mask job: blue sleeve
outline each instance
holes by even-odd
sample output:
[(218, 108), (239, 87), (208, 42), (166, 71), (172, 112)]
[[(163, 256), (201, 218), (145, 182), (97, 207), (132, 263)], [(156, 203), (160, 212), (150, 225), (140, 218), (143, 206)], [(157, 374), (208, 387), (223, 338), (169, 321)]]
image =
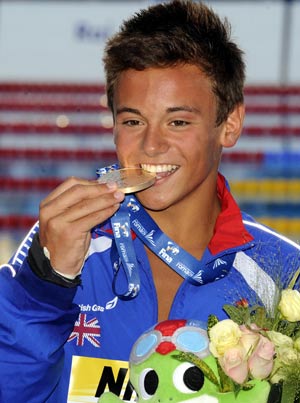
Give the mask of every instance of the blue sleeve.
[(45, 402), (55, 388), (59, 381), (63, 367), (64, 353), (64, 345), (69, 335), (72, 331), (80, 309), (72, 302), (77, 288), (65, 288), (39, 279), (31, 270), (25, 256), (22, 264), (14, 266), (10, 264), (2, 266), (0, 272), (0, 305), (1, 309), (0, 330), (0, 402), (23, 402), (38, 403)]

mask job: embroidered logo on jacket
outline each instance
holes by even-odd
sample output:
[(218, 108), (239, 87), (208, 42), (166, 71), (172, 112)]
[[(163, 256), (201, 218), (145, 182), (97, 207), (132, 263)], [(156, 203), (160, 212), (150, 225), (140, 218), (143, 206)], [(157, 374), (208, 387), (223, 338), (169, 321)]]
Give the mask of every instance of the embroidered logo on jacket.
[(83, 313), (80, 313), (78, 319), (75, 323), (73, 331), (69, 337), (68, 342), (76, 339), (76, 346), (83, 346), (86, 339), (90, 343), (95, 347), (100, 347), (100, 342), (98, 339), (101, 335), (101, 329), (96, 318), (87, 321), (87, 315)]
[(227, 265), (227, 262), (219, 258), (217, 259), (216, 259), (214, 263), (213, 268), (214, 270), (217, 266), (218, 267), (222, 265)]

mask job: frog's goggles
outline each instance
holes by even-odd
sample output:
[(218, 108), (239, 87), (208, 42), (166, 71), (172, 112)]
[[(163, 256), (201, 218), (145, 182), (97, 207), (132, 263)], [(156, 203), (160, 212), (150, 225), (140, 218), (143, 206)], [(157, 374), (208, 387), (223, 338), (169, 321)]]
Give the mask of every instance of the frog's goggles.
[(136, 364), (140, 363), (146, 360), (149, 356), (155, 352), (162, 354), (167, 354), (175, 350), (192, 353), (202, 359), (206, 357), (210, 354), (209, 347), (209, 341), (207, 331), (200, 327), (186, 325), (175, 330), (175, 331), (172, 335), (164, 336), (158, 329), (152, 329), (148, 332), (142, 335), (133, 346), (130, 357), (130, 362)]

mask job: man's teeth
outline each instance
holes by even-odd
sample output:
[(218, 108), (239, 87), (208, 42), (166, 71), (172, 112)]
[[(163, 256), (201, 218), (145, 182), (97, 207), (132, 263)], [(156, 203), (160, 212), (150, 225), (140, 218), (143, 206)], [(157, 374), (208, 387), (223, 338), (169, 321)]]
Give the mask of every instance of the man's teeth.
[(142, 169), (149, 172), (154, 173), (172, 172), (176, 170), (179, 167), (176, 165), (166, 164), (160, 165), (142, 164), (141, 165)]

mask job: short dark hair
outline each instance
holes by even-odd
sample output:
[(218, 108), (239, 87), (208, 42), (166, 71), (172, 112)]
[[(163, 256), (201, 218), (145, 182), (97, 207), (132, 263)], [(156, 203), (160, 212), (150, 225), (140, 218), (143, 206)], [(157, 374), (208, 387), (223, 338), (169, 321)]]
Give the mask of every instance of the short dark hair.
[(230, 39), (231, 31), (230, 26), (226, 18), (222, 21), (216, 13), (204, 3), (187, 0), (174, 0), (166, 3), (151, 6), (146, 9), (139, 11), (121, 25), (119, 32), (112, 36), (107, 42), (103, 58), (106, 77), (106, 87), (109, 107), (113, 110), (114, 87), (121, 73), (129, 69), (142, 70), (152, 67), (169, 67), (179, 65), (190, 64), (198, 66), (211, 81), (213, 90), (217, 100), (217, 111), (216, 124), (218, 125), (224, 121), (236, 105), (243, 103), (243, 93), (245, 78), (245, 65), (243, 59), (243, 53), (236, 44)]

